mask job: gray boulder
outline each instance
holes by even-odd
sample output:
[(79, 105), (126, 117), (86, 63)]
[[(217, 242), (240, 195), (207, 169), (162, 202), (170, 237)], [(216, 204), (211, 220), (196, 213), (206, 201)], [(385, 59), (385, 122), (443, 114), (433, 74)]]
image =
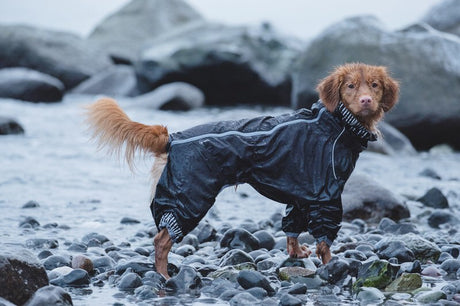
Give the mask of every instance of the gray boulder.
[(56, 78), (43, 73), (25, 68), (18, 67), (16, 68), (8, 68), (0, 69), (0, 97), (15, 99), (32, 102), (56, 102), (61, 101), (64, 94), (64, 84)]
[(426, 25), (415, 25), (401, 31), (389, 31), (376, 19), (371, 16), (364, 16), (344, 20), (330, 27), (317, 37), (301, 55), (293, 75), (293, 83), (292, 106), (297, 107), (309, 106), (318, 99), (315, 88), (319, 80), (327, 75), (333, 67), (348, 62), (363, 62), (369, 64), (387, 66), (392, 75), (401, 82), (400, 103), (386, 116), (386, 120), (408, 137), (417, 149), (426, 149), (440, 143), (447, 143), (460, 149), (460, 139), (456, 133), (460, 128), (460, 104), (458, 100), (460, 92), (460, 41), (458, 37), (437, 31)]
[(454, 34), (460, 37), (460, 1), (456, 0), (445, 0), (440, 3), (432, 7), (426, 14), (421, 20), (438, 30)]
[(368, 143), (368, 151), (390, 155), (398, 154), (399, 155), (403, 154), (406, 155), (412, 155), (416, 154), (416, 151), (407, 137), (391, 125), (384, 122), (379, 122), (378, 127), (382, 135), (378, 139), (377, 141)]
[(291, 84), (290, 74), (294, 58), (299, 54), (300, 44), (295, 40), (280, 36), (268, 24), (259, 28), (240, 27), (230, 27), (215, 23), (197, 22), (161, 36), (153, 42), (150, 48), (143, 52), (141, 58), (136, 64), (136, 68), (141, 88), (146, 91), (165, 83), (176, 81), (181, 81), (189, 83), (201, 89), (205, 94), (207, 104), (218, 105), (231, 105), (247, 103), (252, 103), (276, 105), (285, 105), (289, 104)]
[(64, 83), (66, 89), (72, 88), (82, 81), (110, 66), (111, 62), (108, 56), (95, 49), (90, 47), (88, 43), (78, 36), (73, 34), (62, 32), (45, 30), (28, 26), (17, 25), (13, 26), (7, 25), (0, 25), (0, 68), (13, 67), (24, 67), (39, 71), (57, 78)]
[(106, 18), (99, 24), (95, 28), (88, 38), (89, 43), (99, 48), (104, 48), (115, 60), (133, 62), (145, 46), (158, 36), (175, 28), (186, 24), (193, 21), (201, 20), (202, 16), (183, 0), (133, 0), (125, 5), (119, 10)]
[(59, 287), (53, 286), (46, 286), (37, 290), (31, 298), (27, 302), (24, 306), (41, 306), (54, 305), (69, 306), (73, 305), (71, 297), (65, 290)]
[(188, 110), (200, 107), (204, 105), (205, 97), (201, 90), (194, 86), (183, 82), (174, 82), (168, 84), (162, 85), (150, 92), (139, 96), (133, 99), (134, 103), (151, 108), (165, 110)]
[(21, 134), (25, 133), (23, 128), (15, 119), (7, 117), (1, 116), (0, 117), (0, 135)]
[(74, 88), (73, 88), (71, 93), (87, 95), (105, 95), (113, 97), (134, 96), (138, 94), (136, 75), (133, 66), (123, 65), (116, 65), (96, 74), (90, 78), (84, 81)]
[(15, 304), (22, 305), (40, 288), (48, 285), (48, 278), (45, 269), (34, 255), (27, 250), (17, 246), (2, 245), (0, 249), (0, 297), (1, 297)]
[(386, 217), (396, 221), (410, 217), (410, 211), (404, 202), (389, 190), (383, 187), (366, 175), (360, 174), (352, 174), (346, 184), (342, 195), (343, 209), (343, 217), (345, 221), (351, 221), (358, 218), (373, 223), (379, 223), (382, 218)]

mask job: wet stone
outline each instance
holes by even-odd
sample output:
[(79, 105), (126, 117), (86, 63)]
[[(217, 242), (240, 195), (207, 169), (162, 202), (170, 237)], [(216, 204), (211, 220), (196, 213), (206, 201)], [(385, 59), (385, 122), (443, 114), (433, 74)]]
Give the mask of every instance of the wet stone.
[(40, 225), (40, 224), (35, 218), (31, 217), (26, 217), (19, 223), (19, 227), (23, 228), (26, 227), (38, 228)]
[(268, 296), (268, 294), (266, 290), (262, 288), (258, 287), (255, 287), (248, 289), (245, 291), (249, 293), (258, 299), (261, 300)]
[(127, 269), (131, 269), (134, 273), (136, 273), (140, 275), (144, 275), (146, 272), (154, 270), (154, 265), (153, 263), (146, 260), (144, 261), (138, 259), (134, 259), (126, 262), (121, 262), (115, 266), (115, 273), (119, 275), (123, 274)]
[(364, 261), (368, 258), (367, 257), (364, 253), (357, 250), (348, 250), (344, 252), (344, 257), (346, 258), (350, 258), (355, 259), (360, 261)]
[(245, 252), (241, 250), (237, 249), (233, 249), (228, 252), (222, 257), (220, 261), (219, 266), (223, 267), (226, 266), (231, 266), (247, 262), (252, 263), (254, 262), (251, 256)]
[(397, 258), (399, 262), (412, 262), (415, 258), (413, 252), (408, 248), (406, 246), (402, 241), (396, 240), (386, 239), (388, 240), (383, 240), (376, 244), (376, 248), (377, 254), (381, 259)]
[(220, 242), (221, 247), (224, 248), (226, 247), (230, 249), (238, 249), (242, 250), (246, 252), (250, 252), (254, 250), (259, 249), (259, 242), (257, 238), (252, 234), (246, 230), (237, 228), (233, 228), (225, 232)]
[(48, 257), (53, 255), (54, 254), (50, 251), (48, 250), (44, 250), (42, 251), (37, 255), (38, 259), (42, 260), (48, 258)]
[(384, 288), (394, 280), (399, 269), (397, 266), (392, 266), (389, 262), (380, 260), (370, 261), (364, 263), (359, 270), (358, 275), (356, 281), (353, 285), (353, 290), (357, 291), (362, 287), (374, 287), (380, 289)]
[(85, 270), (81, 269), (74, 269), (69, 273), (58, 277), (50, 281), (50, 283), (57, 286), (66, 287), (66, 286), (73, 287), (77, 287), (86, 286), (90, 284), (90, 278), (88, 274)]
[(100, 273), (111, 269), (116, 265), (116, 263), (111, 257), (105, 256), (101, 256), (93, 259), (93, 265), (94, 269), (97, 269)]
[(122, 224), (129, 225), (134, 224), (138, 224), (141, 222), (138, 220), (133, 218), (127, 217), (123, 217), (120, 222)]
[(279, 305), (284, 306), (301, 306), (302, 304), (302, 300), (290, 294), (283, 294), (280, 299)]
[(441, 264), (445, 261), (449, 259), (454, 259), (451, 254), (450, 254), (446, 252), (442, 252), (440, 255), (438, 260), (437, 263)]
[(122, 275), (120, 280), (117, 286), (120, 290), (125, 291), (129, 291), (139, 287), (143, 285), (143, 284), (142, 280), (138, 274), (131, 272), (129, 272)]
[(196, 236), (200, 244), (201, 243), (212, 241), (215, 239), (217, 231), (216, 231), (212, 225), (207, 222), (203, 222), (199, 224), (199, 226), (192, 232), (197, 232)]
[(460, 268), (460, 260), (454, 259), (449, 259), (445, 261), (440, 265), (440, 269), (444, 270), (448, 274), (453, 274), (455, 275)]
[(240, 305), (255, 305), (260, 302), (259, 301), (258, 299), (249, 293), (247, 292), (242, 292), (237, 294), (230, 299), (229, 304), (233, 306)]
[(301, 283), (296, 283), (286, 291), (290, 294), (296, 295), (297, 294), (306, 294), (308, 289), (306, 285)]
[(422, 203), (426, 206), (436, 208), (447, 208), (449, 207), (448, 200), (438, 188), (433, 188), (425, 192), (427, 193), (416, 201), (418, 201)]
[(372, 304), (379, 304), (383, 302), (385, 298), (383, 294), (379, 289), (371, 287), (365, 287), (361, 288), (357, 296), (357, 299), (362, 302), (360, 303), (365, 305)]
[(40, 207), (39, 203), (35, 201), (31, 200), (32, 201), (29, 201), (22, 206), (22, 209), (27, 209), (36, 208)]
[(192, 255), (196, 250), (193, 246), (189, 245), (185, 245), (178, 247), (174, 252), (174, 253), (179, 255), (185, 257)]
[(321, 266), (318, 270), (318, 275), (325, 280), (332, 284), (335, 284), (345, 279), (349, 272), (349, 267), (348, 262), (344, 260), (337, 257), (333, 257), (331, 261), (325, 265)]
[(71, 267), (74, 269), (82, 269), (88, 272), (88, 273), (92, 273), (92, 272), (94, 268), (92, 260), (86, 256), (82, 255), (77, 255), (72, 258)]
[[(36, 306), (55, 305), (68, 306), (73, 305), (72, 299), (70, 295), (63, 289), (59, 287), (51, 286), (46, 286), (37, 290), (31, 298), (27, 301), (26, 306)], [(1, 306), (1, 300), (0, 303)]]
[(434, 277), (439, 277), (442, 275), (440, 270), (436, 267), (432, 265), (426, 267), (421, 271), (421, 275), (425, 276)]
[(43, 263), (44, 266), (46, 270), (52, 270), (56, 268), (64, 266), (69, 266), (70, 268), (71, 263), (70, 259), (60, 255), (53, 255), (46, 258), (46, 259)]
[(428, 225), (436, 229), (438, 229), (441, 225), (446, 224), (450, 224), (455, 225), (453, 224), (458, 224), (458, 219), (449, 212), (446, 211), (436, 210), (428, 217)]
[(79, 243), (72, 243), (68, 248), (67, 250), (75, 252), (78, 252), (83, 253), (87, 251), (87, 246), (85, 244)]
[(272, 234), (265, 230), (260, 230), (253, 233), (254, 237), (259, 241), (259, 246), (260, 248), (264, 248), (268, 250), (272, 250), (275, 244), (275, 240)]
[(260, 272), (254, 271), (246, 271), (244, 270), (239, 272), (237, 279), (238, 283), (245, 289), (249, 289), (251, 288), (258, 287), (262, 288), (267, 291), (267, 293), (271, 296), (275, 294), (274, 290), (271, 286), (269, 281)]
[(179, 294), (189, 294), (193, 296), (200, 296), (200, 290), (202, 287), (202, 283), (201, 279), (197, 273), (192, 267), (186, 266), (182, 266), (180, 269), (178, 274), (168, 280), (165, 285), (165, 288), (168, 293)]
[(106, 236), (96, 233), (91, 233), (86, 235), (82, 238), (82, 242), (88, 245), (88, 247), (90, 247), (89, 243), (92, 241), (97, 241), (99, 242), (98, 244), (100, 245), (93, 245), (95, 246), (99, 246), (106, 242), (109, 242), (109, 240)]
[(412, 291), (421, 287), (422, 285), (422, 279), (420, 275), (416, 273), (403, 273), (403, 274), (386, 287), (386, 291), (395, 292), (407, 292)]
[(151, 286), (145, 285), (139, 287), (134, 290), (134, 293), (137, 298), (141, 300), (145, 300), (157, 298), (158, 296), (155, 292), (155, 288)]
[(420, 293), (415, 296), (415, 300), (420, 303), (427, 304), (433, 303), (439, 301), (440, 299), (444, 299), (446, 298), (446, 294), (443, 292), (439, 290), (432, 290), (434, 291), (422, 292)]

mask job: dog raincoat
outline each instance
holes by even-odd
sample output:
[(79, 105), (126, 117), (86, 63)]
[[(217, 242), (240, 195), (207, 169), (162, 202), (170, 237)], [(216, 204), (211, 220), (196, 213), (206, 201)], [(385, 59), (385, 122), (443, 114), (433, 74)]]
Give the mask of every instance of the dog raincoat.
[(301, 109), (292, 113), (274, 117), (266, 116), (235, 121), (226, 121), (200, 125), (187, 130), (170, 135), (168, 154), (168, 160), (157, 186), (156, 193), (151, 205), (151, 210), (158, 229), (167, 228), (172, 240), (178, 242), (197, 225), (214, 203), (217, 195), (224, 187), (237, 184), (248, 183), (261, 194), (271, 199), (287, 205), (282, 227), (288, 236), (296, 237), (302, 232), (308, 230), (318, 242), (325, 241), (330, 246), (336, 237), (342, 218), (341, 194), (345, 183), (353, 170), (359, 153), (367, 147), (367, 141), (376, 139), (375, 135), (364, 128), (341, 103), (334, 113), (330, 113), (319, 100), (311, 109)]

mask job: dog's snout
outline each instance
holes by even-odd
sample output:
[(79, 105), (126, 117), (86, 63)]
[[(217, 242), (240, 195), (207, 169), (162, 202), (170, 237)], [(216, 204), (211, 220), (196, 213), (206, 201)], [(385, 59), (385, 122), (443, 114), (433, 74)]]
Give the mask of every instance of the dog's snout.
[(365, 95), (367, 96), (364, 96), (360, 97), (360, 103), (365, 105), (366, 104), (370, 104), (372, 101), (372, 97)]

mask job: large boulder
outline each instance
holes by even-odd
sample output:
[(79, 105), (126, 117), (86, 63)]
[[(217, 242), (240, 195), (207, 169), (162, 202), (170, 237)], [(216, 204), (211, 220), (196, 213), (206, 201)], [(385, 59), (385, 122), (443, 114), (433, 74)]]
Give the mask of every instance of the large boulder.
[(145, 46), (158, 36), (175, 28), (193, 21), (202, 20), (201, 15), (191, 7), (184, 0), (133, 0), (125, 5), (119, 10), (106, 18), (99, 24), (95, 28), (88, 38), (88, 42), (97, 47), (106, 49), (114, 59), (123, 62), (133, 62)]
[(427, 149), (439, 143), (448, 143), (456, 148), (460, 148), (460, 139), (456, 133), (460, 128), (460, 78), (460, 39), (455, 36), (439, 32), (425, 24), (415, 25), (400, 31), (389, 31), (376, 19), (371, 16), (364, 16), (344, 20), (328, 28), (313, 41), (301, 56), (293, 76), (292, 106), (297, 107), (309, 106), (318, 99), (315, 89), (319, 79), (325, 77), (335, 66), (350, 62), (363, 62), (369, 64), (387, 66), (394, 77), (400, 81), (401, 85), (400, 103), (387, 115), (386, 120), (406, 135), (417, 149)]
[(105, 95), (113, 97), (134, 96), (138, 94), (136, 74), (133, 67), (126, 65), (116, 65), (105, 70), (84, 81), (74, 88), (73, 88), (71, 93), (89, 95)]
[(410, 211), (404, 202), (389, 190), (383, 187), (366, 175), (360, 174), (352, 174), (346, 184), (342, 195), (343, 209), (343, 218), (347, 221), (351, 221), (357, 218), (365, 220), (371, 223), (379, 223), (382, 218), (386, 217), (396, 221), (410, 217)]
[(17, 246), (2, 245), (0, 249), (0, 296), (15, 304), (22, 305), (40, 288), (48, 285), (48, 278), (45, 269), (34, 255), (27, 250)]
[(445, 0), (440, 3), (432, 7), (425, 15), (421, 20), (434, 28), (438, 30), (454, 34), (460, 37), (460, 1), (456, 0)]
[(89, 46), (87, 42), (77, 35), (63, 32), (53, 31), (27, 26), (17, 25), (0, 25), (0, 68), (13, 67), (26, 67), (55, 77), (62, 81), (67, 89), (71, 88), (87, 78), (108, 67), (112, 64), (109, 57), (103, 53)]
[(382, 121), (378, 123), (378, 128), (381, 134), (377, 141), (368, 143), (368, 151), (390, 155), (400, 154), (407, 155), (413, 155), (417, 153), (415, 149), (408, 138), (403, 134), (391, 125)]
[(59, 287), (51, 286), (46, 286), (38, 289), (25, 305), (26, 306), (39, 306), (52, 305), (69, 306), (73, 305), (72, 299), (70, 295), (63, 289)]
[(64, 86), (61, 81), (49, 75), (25, 68), (18, 67), (16, 68), (8, 68), (0, 69), (0, 97), (5, 98), (9, 98), (32, 102), (60, 102), (64, 94)]
[(280, 36), (267, 24), (256, 28), (242, 27), (232, 27), (214, 23), (197, 22), (164, 35), (155, 40), (150, 47), (143, 52), (141, 58), (135, 65), (141, 88), (146, 91), (165, 83), (180, 81), (189, 83), (201, 89), (205, 94), (207, 104), (218, 105), (233, 105), (247, 103), (252, 103), (276, 105), (288, 105), (290, 100), (291, 80), (290, 75), (293, 61), (300, 52), (300, 44), (295, 40)]

